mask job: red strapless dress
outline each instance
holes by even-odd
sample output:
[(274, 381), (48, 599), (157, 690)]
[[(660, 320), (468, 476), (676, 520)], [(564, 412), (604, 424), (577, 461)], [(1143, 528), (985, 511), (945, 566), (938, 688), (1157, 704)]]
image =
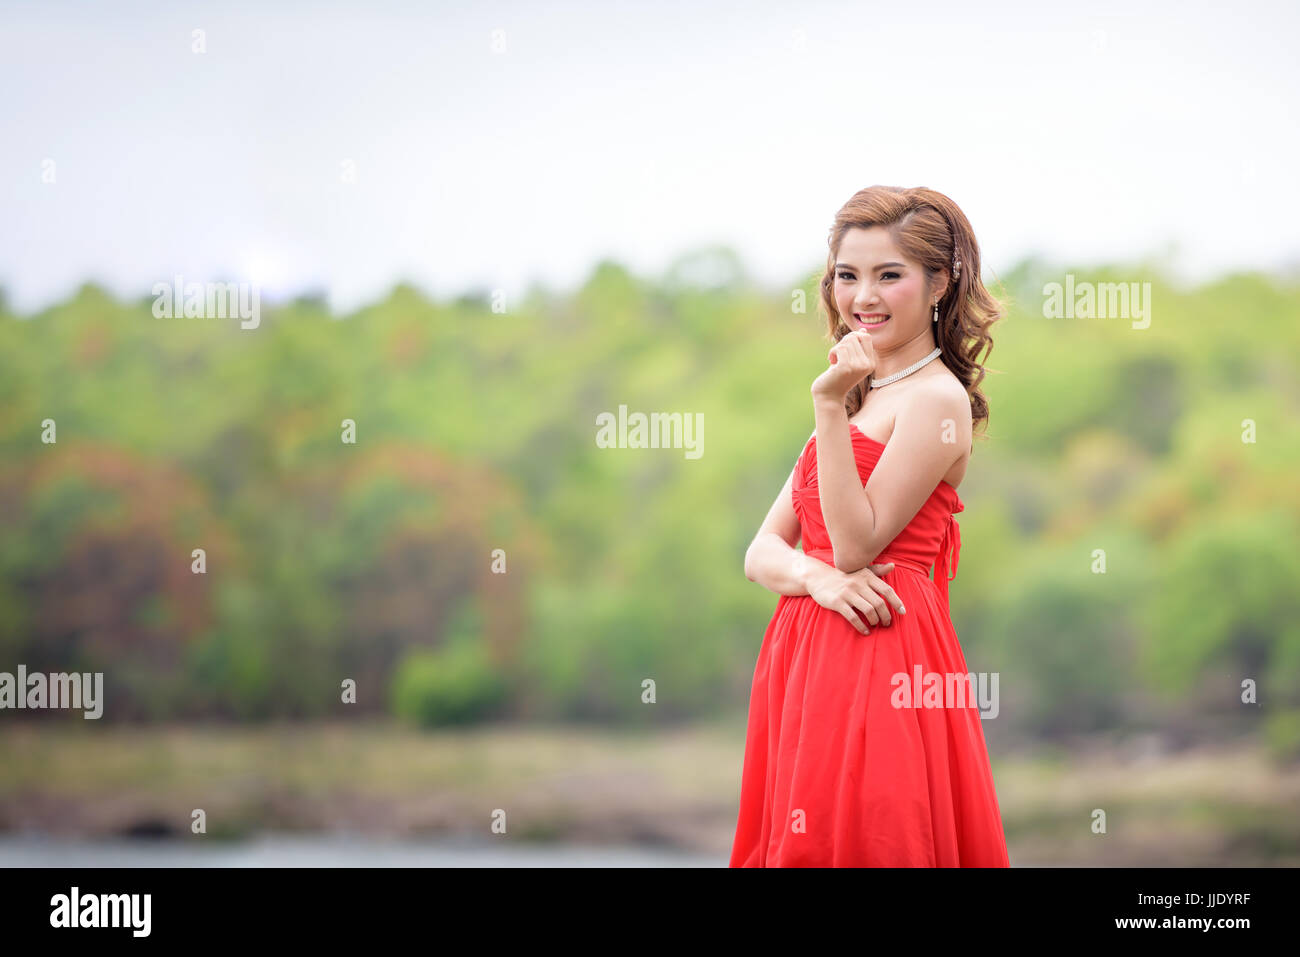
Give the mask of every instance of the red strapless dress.
[[(1009, 866), (1009, 860), (978, 707), (974, 694), (924, 698), (914, 679), (935, 672), (951, 690), (949, 676), (969, 673), (948, 610), (948, 582), (956, 570), (961, 538), (954, 514), (965, 509), (954, 487), (942, 481), (916, 515), (872, 563), (895, 562), (895, 569), (883, 577), (895, 590), (907, 611), (862, 636), (846, 619), (805, 596), (781, 596), (759, 651), (751, 690), (738, 819), (729, 866)], [(815, 437), (810, 438), (795, 468), (792, 495), (806, 555), (832, 564), (832, 550), (819, 505)], [(860, 479), (864, 485), (885, 447), (849, 424)], [(918, 691), (913, 704), (942, 702), (942, 706), (901, 706), (900, 674)]]

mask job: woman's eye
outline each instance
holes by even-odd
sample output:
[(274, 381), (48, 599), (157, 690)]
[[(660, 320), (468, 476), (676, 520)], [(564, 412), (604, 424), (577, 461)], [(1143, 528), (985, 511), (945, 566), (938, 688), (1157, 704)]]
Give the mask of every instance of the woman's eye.
[[(837, 275), (838, 278), (849, 281), (851, 281), (855, 278), (853, 274), (845, 271), (840, 271)], [(899, 274), (891, 271), (887, 271), (881, 275), (881, 279), (889, 277), (898, 278)]]

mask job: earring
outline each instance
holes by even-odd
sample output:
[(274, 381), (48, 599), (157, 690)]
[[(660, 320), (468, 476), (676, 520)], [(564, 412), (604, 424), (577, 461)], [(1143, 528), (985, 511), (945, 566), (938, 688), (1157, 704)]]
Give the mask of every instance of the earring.
[(938, 320), (937, 299), (934, 299), (934, 310), (932, 322), (937, 324)]

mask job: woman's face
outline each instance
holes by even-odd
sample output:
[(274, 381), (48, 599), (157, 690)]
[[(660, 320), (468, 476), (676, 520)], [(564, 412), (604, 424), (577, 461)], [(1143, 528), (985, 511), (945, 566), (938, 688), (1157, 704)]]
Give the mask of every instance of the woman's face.
[(833, 290), (835, 302), (842, 320), (851, 330), (866, 329), (870, 334), (876, 348), (897, 347), (929, 332), (933, 311), (932, 300), (938, 291), (927, 287), (925, 271), (919, 264), (907, 259), (897, 250), (885, 228), (877, 226), (868, 229), (852, 228), (843, 236), (836, 262)]

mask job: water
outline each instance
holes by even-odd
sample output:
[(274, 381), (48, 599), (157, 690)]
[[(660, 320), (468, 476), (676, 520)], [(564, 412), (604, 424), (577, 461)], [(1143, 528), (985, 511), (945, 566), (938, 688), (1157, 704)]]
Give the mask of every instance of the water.
[(216, 841), (198, 835), (189, 840), (155, 839), (125, 839), (70, 841), (39, 837), (0, 836), (0, 867), (419, 867), (726, 867), (726, 857), (634, 846), (505, 843), (511, 839), (503, 836), (499, 842), (430, 841), (426, 840), (385, 841), (345, 835), (267, 835), (239, 842)]

